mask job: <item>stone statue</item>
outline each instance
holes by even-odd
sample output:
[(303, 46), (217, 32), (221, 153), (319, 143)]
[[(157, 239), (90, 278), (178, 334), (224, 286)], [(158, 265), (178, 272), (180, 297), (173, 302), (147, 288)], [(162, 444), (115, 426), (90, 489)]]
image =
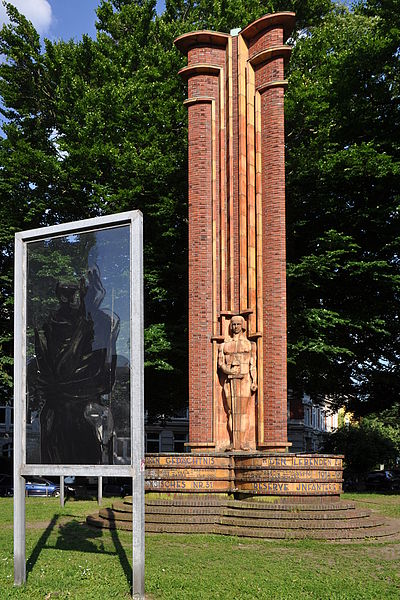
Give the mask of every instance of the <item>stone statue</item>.
[(222, 382), (225, 407), (227, 415), (227, 426), (230, 439), (230, 449), (237, 450), (248, 450), (256, 448), (255, 431), (255, 413), (254, 394), (257, 389), (256, 354), (256, 344), (248, 340), (245, 333), (245, 319), (240, 316), (233, 316), (230, 323), (229, 335), (219, 347), (218, 352), (218, 368), (222, 377)]

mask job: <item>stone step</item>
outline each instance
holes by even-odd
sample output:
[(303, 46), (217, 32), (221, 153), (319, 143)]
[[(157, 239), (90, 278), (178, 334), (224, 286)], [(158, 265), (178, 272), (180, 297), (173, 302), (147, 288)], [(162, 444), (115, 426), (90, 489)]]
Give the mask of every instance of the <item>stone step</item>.
[[(160, 506), (151, 504), (145, 504), (145, 510), (146, 514), (196, 515), (205, 514), (210, 514), (228, 516), (242, 518), (266, 519), (273, 518), (307, 520), (322, 520), (355, 519), (367, 517), (372, 513), (367, 509), (356, 509), (354, 508), (342, 510), (320, 512), (310, 511), (292, 511), (270, 510), (266, 511), (241, 508), (240, 504), (225, 509), (222, 505), (218, 506), (184, 506), (164, 505)], [(126, 506), (122, 508), (120, 503), (114, 503), (113, 509), (128, 512)]]
[(391, 526), (384, 526), (367, 529), (360, 527), (360, 528), (344, 530), (342, 529), (337, 530), (333, 529), (323, 530), (307, 530), (301, 529), (297, 530), (281, 529), (268, 529), (267, 531), (258, 529), (247, 529), (221, 525), (218, 528), (218, 534), (250, 538), (271, 539), (304, 539), (327, 540), (343, 541), (348, 540), (361, 540), (395, 536), (399, 533), (399, 529)]
[(114, 529), (128, 530), (132, 531), (132, 520), (127, 521), (123, 521), (111, 520), (105, 519), (99, 516), (99, 514), (93, 514), (87, 516), (86, 521), (88, 524), (97, 528)]
[[(369, 514), (360, 515), (356, 518), (336, 520), (324, 518), (316, 519), (305, 519), (303, 515), (283, 515), (278, 514), (273, 516), (268, 515), (268, 518), (263, 518), (258, 514), (256, 519), (255, 517), (241, 514), (238, 518), (235, 512), (226, 511), (223, 515), (216, 514), (196, 513), (182, 514), (178, 513), (158, 512), (146, 512), (145, 519), (147, 523), (191, 523), (195, 524), (204, 523), (217, 523), (239, 527), (266, 528), (293, 528), (318, 529), (341, 528), (345, 529), (361, 527), (376, 527), (384, 523), (384, 518), (377, 516), (373, 518)], [(99, 511), (99, 516), (104, 519), (112, 521), (131, 521), (132, 517), (132, 513), (113, 510), (105, 508)]]
[[(391, 521), (379, 515), (373, 515), (370, 510), (357, 508), (354, 502), (344, 502), (338, 501), (330, 503), (306, 502), (300, 504), (276, 502), (263, 502), (248, 500), (235, 500), (224, 497), (207, 497), (195, 495), (185, 497), (145, 498), (145, 529), (147, 533), (209, 533), (266, 539), (295, 539), (358, 540), (400, 535), (400, 520)], [(126, 497), (123, 501), (114, 502), (113, 507), (101, 509), (99, 513), (88, 517), (87, 521), (89, 525), (102, 528), (132, 530), (132, 500)]]
[(182, 515), (222, 515), (224, 510), (223, 506), (214, 506), (210, 507), (202, 506), (198, 507), (192, 506), (184, 507), (186, 506), (154, 506), (145, 504), (145, 514), (159, 514)]
[[(208, 499), (198, 496), (189, 496), (189, 497), (165, 499), (163, 498), (158, 499), (154, 498), (145, 500), (146, 506), (220, 506), (244, 509), (248, 508), (253, 510), (266, 511), (277, 510), (287, 512), (310, 512), (317, 513), (329, 511), (340, 511), (354, 509), (356, 506), (354, 502), (317, 503), (312, 502), (304, 503), (283, 503), (262, 501), (240, 500), (236, 500), (225, 498)], [(132, 503), (131, 498), (124, 498), (123, 503), (129, 507)]]
[[(228, 524), (203, 522), (199, 523), (188, 522), (182, 523), (145, 522), (146, 533), (175, 533), (179, 534), (198, 533), (209, 533), (261, 539), (312, 539), (344, 541), (350, 540), (377, 539), (383, 537), (400, 536), (400, 525), (398, 521), (393, 522), (382, 519), (383, 523), (379, 525), (377, 519), (373, 527), (371, 522), (364, 526), (359, 526), (355, 528), (306, 528), (268, 527), (234, 526), (231, 522)], [(99, 514), (89, 515), (87, 519), (87, 523), (98, 528), (132, 530), (132, 520), (119, 520), (118, 512), (115, 519), (102, 518)]]
[(229, 517), (224, 517), (219, 519), (219, 524), (236, 528), (255, 529), (285, 529), (289, 530), (300, 529), (310, 531), (327, 530), (331, 529), (336, 530), (344, 530), (361, 528), (372, 528), (384, 525), (384, 518), (373, 518), (342, 520), (293, 520), (271, 519), (241, 519)]
[(205, 533), (214, 534), (218, 533), (218, 531), (215, 524), (210, 523), (210, 524), (205, 523), (199, 524), (193, 524), (185, 523), (187, 524), (177, 523), (145, 523), (145, 533), (180, 533), (184, 534), (193, 533)]
[[(173, 496), (170, 498), (157, 498), (145, 499), (146, 506), (222, 506), (246, 508), (263, 511), (278, 510), (288, 512), (321, 512), (352, 509), (356, 506), (354, 502), (345, 502), (341, 501), (335, 502), (312, 502), (292, 503), (288, 501), (284, 503), (275, 501), (273, 502), (254, 500), (236, 500), (225, 497), (208, 497), (196, 495), (187, 495), (179, 497)], [(129, 508), (132, 504), (132, 497), (125, 497), (121, 504)]]
[(121, 512), (126, 512), (131, 514), (132, 512), (132, 505), (131, 503), (129, 504), (122, 501), (117, 501), (112, 503), (112, 509)]
[(220, 516), (212, 515), (180, 515), (178, 514), (170, 515), (163, 513), (165, 514), (145, 514), (145, 521), (146, 525), (149, 523), (168, 523), (172, 524), (176, 523), (189, 525), (193, 524), (210, 523), (215, 524), (218, 520)]
[[(172, 496), (169, 498), (145, 498), (145, 505), (166, 506), (217, 506), (226, 505), (227, 499), (225, 496), (221, 497), (213, 497), (205, 494), (201, 496), (195, 494), (191, 495), (187, 494), (186, 496), (179, 496), (181, 497)], [(127, 496), (123, 500), (124, 504), (132, 505), (132, 498)]]
[[(151, 513), (146, 512), (145, 519), (146, 523), (177, 523), (188, 524), (217, 523), (237, 527), (260, 528), (277, 528), (300, 529), (314, 530), (334, 528), (339, 529), (347, 529), (361, 527), (376, 527), (384, 524), (384, 519), (378, 517), (372, 518), (367, 515), (363, 518), (356, 518), (345, 520), (319, 519), (321, 520), (311, 519), (312, 520), (294, 518), (290, 519), (287, 515), (267, 519), (259, 518), (255, 519), (242, 517), (238, 518), (234, 516), (225, 514), (221, 517), (217, 514), (192, 514)], [(115, 511), (111, 509), (101, 509), (99, 515), (101, 518), (112, 521), (131, 521), (132, 517), (131, 513), (125, 512)]]
[[(220, 516), (219, 514), (182, 514), (160, 513), (145, 513), (145, 523), (187, 523), (191, 524), (210, 523), (216, 523)], [(132, 513), (117, 511), (105, 508), (99, 511), (99, 516), (103, 519), (113, 521), (132, 521)]]
[(132, 512), (128, 512), (116, 511), (112, 509), (104, 508), (99, 511), (99, 516), (104, 519), (123, 521), (132, 521)]
[(320, 520), (324, 521), (328, 520), (351, 519), (357, 519), (367, 517), (371, 515), (371, 511), (367, 509), (351, 509), (336, 511), (327, 511), (323, 513), (308, 511), (282, 511), (278, 510), (272, 511), (259, 511), (251, 509), (243, 509), (240, 507), (236, 506), (233, 508), (223, 509), (223, 516), (230, 517), (261, 519), (272, 519), (293, 520)]
[(248, 509), (263, 511), (271, 511), (278, 510), (284, 512), (297, 512), (295, 513), (310, 512), (317, 513), (329, 511), (338, 511), (355, 509), (357, 505), (353, 502), (317, 503), (307, 502), (309, 503), (285, 503), (257, 501), (227, 500), (224, 505), (231, 508)]

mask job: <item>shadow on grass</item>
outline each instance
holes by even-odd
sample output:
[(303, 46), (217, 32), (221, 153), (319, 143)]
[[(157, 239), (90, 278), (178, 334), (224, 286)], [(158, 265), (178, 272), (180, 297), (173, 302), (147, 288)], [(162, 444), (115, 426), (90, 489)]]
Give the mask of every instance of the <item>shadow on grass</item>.
[(75, 520), (69, 522), (59, 526), (59, 534), (56, 541), (55, 548), (60, 550), (73, 551), (92, 553), (102, 553), (115, 554), (112, 552), (107, 552), (104, 547), (103, 541), (101, 540), (102, 534), (102, 530), (90, 530), (85, 524)]
[(116, 551), (107, 551), (101, 538), (103, 534), (101, 529), (90, 528), (84, 523), (74, 520), (59, 526), (59, 533), (55, 545), (49, 545), (48, 541), (58, 522), (60, 515), (56, 514), (52, 519), (40, 537), (32, 551), (27, 561), (27, 577), (33, 570), (43, 549), (56, 549), (66, 551), (73, 551), (114, 555), (118, 555), (122, 569), (132, 593), (132, 569), (127, 555), (116, 530), (111, 530), (110, 533)]
[(126, 553), (120, 541), (118, 534), (116, 530), (109, 531), (115, 547), (115, 552), (107, 551), (104, 546), (104, 544), (100, 539), (100, 543), (94, 543), (95, 539), (97, 541), (102, 537), (103, 533), (101, 529), (89, 528), (86, 524), (74, 520), (59, 527), (59, 535), (55, 547), (62, 550), (95, 553), (113, 555), (117, 554), (124, 573), (132, 593), (132, 569)]
[(39, 539), (37, 543), (33, 549), (27, 562), (26, 569), (27, 578), (32, 571), (37, 561), (41, 551), (46, 547), (46, 543), (54, 528), (57, 522), (59, 517), (58, 515), (54, 515), (52, 519)]
[[(59, 527), (59, 535), (55, 545), (48, 545), (48, 539), (55, 528), (60, 515), (56, 514), (52, 519), (39, 539), (32, 551), (27, 561), (27, 575), (33, 571), (42, 550), (54, 548), (69, 551), (89, 552), (100, 553), (106, 553), (103, 542), (99, 546), (92, 542), (88, 537), (93, 538), (98, 538), (102, 535), (101, 531), (92, 531), (77, 521), (72, 521)], [(116, 554), (113, 552), (108, 552), (108, 554)]]
[(133, 587), (132, 568), (131, 566), (124, 548), (123, 547), (119, 538), (118, 533), (116, 529), (111, 529), (110, 533), (117, 553), (123, 570), (129, 586), (130, 590), (131, 596), (133, 592)]

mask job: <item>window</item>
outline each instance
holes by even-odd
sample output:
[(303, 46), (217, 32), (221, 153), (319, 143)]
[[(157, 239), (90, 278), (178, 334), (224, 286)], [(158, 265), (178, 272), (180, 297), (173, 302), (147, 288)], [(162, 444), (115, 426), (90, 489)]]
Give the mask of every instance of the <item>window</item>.
[(184, 420), (188, 420), (189, 416), (189, 409), (186, 407), (176, 411), (173, 416), (174, 419)]
[(0, 425), (5, 425), (6, 419), (6, 408), (4, 407), (0, 407)]
[(174, 452), (178, 452), (180, 453), (185, 452), (189, 449), (184, 445), (186, 441), (187, 443), (187, 437), (188, 437), (186, 433), (180, 433), (174, 432)]
[(315, 407), (312, 407), (312, 426), (315, 430), (317, 427), (317, 416)]
[(151, 453), (160, 452), (160, 434), (159, 432), (149, 431), (146, 435), (146, 451), (147, 453)]

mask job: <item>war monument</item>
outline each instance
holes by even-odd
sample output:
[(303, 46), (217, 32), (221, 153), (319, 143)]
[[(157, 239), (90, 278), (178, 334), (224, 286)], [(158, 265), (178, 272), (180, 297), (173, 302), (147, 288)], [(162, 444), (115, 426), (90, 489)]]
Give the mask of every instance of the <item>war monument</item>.
[[(286, 277), (285, 234), (285, 157), (284, 118), (285, 66), (292, 49), (286, 42), (295, 26), (295, 13), (286, 12), (266, 15), (241, 30), (234, 30), (229, 34), (212, 31), (197, 31), (185, 34), (175, 40), (176, 47), (187, 56), (187, 65), (179, 72), (187, 83), (189, 170), (189, 452), (178, 454), (146, 454), (146, 532), (208, 532), (270, 538), (305, 537), (335, 539), (385, 535), (391, 530), (367, 512), (357, 510), (353, 504), (340, 501), (343, 465), (341, 456), (291, 453), (287, 435)], [(89, 523), (102, 527), (130, 527), (130, 498), (88, 518)]]

